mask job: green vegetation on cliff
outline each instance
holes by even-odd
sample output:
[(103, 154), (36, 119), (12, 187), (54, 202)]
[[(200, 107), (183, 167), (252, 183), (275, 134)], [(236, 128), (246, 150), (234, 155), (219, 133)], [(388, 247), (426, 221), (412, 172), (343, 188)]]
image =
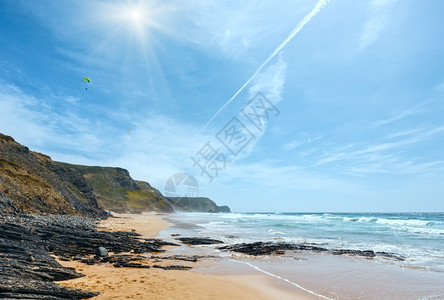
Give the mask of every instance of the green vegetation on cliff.
[(118, 212), (130, 212), (135, 213), (147, 211), (174, 212), (173, 208), (162, 194), (146, 182), (133, 180), (130, 176), (128, 171), (121, 168), (77, 165), (59, 162), (56, 163), (63, 167), (75, 169), (80, 172), (86, 180), (93, 188), (93, 190), (98, 200), (98, 203), (101, 208)]

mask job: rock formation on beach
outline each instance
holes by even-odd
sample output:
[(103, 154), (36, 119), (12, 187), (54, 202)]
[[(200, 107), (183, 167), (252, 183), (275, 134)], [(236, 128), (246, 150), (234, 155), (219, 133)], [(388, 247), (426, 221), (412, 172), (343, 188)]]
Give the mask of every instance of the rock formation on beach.
[[(125, 267), (148, 268), (152, 267), (133, 261), (141, 261), (140, 253), (156, 253), (163, 252), (162, 245), (175, 245), (155, 239), (141, 239), (139, 234), (132, 232), (106, 232), (97, 230), (93, 219), (84, 217), (51, 215), (47, 216), (22, 214), (17, 216), (0, 216), (0, 298), (27, 299), (83, 299), (95, 296), (99, 293), (77, 290), (59, 286), (55, 282), (82, 277), (83, 275), (70, 268), (64, 267), (49, 254), (55, 255), (61, 260), (78, 260), (87, 264), (108, 263), (112, 264), (116, 267)], [(163, 266), (168, 269), (179, 269), (179, 266)], [(108, 251), (114, 253), (109, 256)], [(123, 252), (131, 254), (118, 254)]]

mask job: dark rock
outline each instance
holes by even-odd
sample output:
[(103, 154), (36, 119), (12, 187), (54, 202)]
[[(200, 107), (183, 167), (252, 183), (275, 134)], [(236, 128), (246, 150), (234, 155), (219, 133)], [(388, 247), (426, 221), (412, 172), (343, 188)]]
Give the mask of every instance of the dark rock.
[(201, 245), (220, 244), (224, 242), (219, 240), (209, 238), (191, 237), (182, 237), (178, 238), (175, 238), (183, 243), (191, 245)]
[(83, 291), (66, 287), (62, 287), (55, 283), (46, 281), (42, 281), (30, 280), (26, 278), (9, 277), (2, 274), (0, 278), (0, 299), (37, 299), (54, 300), (77, 299), (87, 299), (99, 295), (99, 293)]
[(277, 251), (294, 250), (298, 250), (296, 244), (286, 243), (282, 243), (260, 242), (253, 243), (245, 243), (230, 245), (217, 248), (224, 251), (233, 251), (256, 256), (259, 255), (265, 255), (276, 254)]
[(11, 199), (5, 195), (2, 196), (2, 194), (0, 191), (0, 215), (16, 215), (22, 212), (22, 210), (17, 207), (12, 199)]
[(150, 266), (144, 265), (140, 263), (133, 263), (129, 262), (131, 263), (117, 263), (113, 265), (113, 266), (117, 268), (120, 267), (138, 268), (151, 268)]
[(24, 226), (16, 224), (0, 223), (0, 298), (33, 299), (83, 299), (92, 297), (97, 295), (97, 293), (92, 293), (61, 287), (52, 282), (77, 278), (84, 276), (71, 268), (63, 267), (52, 257), (36, 235)]
[(183, 255), (173, 255), (169, 256), (151, 256), (150, 259), (163, 260), (178, 260), (192, 262), (196, 262), (201, 259), (206, 258), (204, 259), (211, 258), (218, 258), (217, 256), (213, 256), (207, 255), (204, 256), (200, 255), (193, 255), (189, 256)]
[(399, 255), (394, 253), (384, 252), (375, 252), (376, 255), (388, 258), (392, 258), (396, 260), (403, 261), (405, 260), (405, 256)]
[(192, 269), (192, 267), (186, 266), (176, 265), (164, 266), (154, 265), (153, 268), (159, 268), (165, 270), (187, 270)]
[[(125, 267), (145, 268), (150, 267), (134, 262), (145, 258), (134, 254), (151, 252), (155, 253), (162, 252), (161, 246), (174, 244), (155, 239), (140, 239), (138, 234), (134, 232), (100, 232), (95, 229), (95, 221), (87, 218), (70, 216), (51, 216), (23, 215), (19, 216), (0, 216), (0, 298), (12, 297), (18, 299), (84, 299), (92, 297), (98, 294), (65, 288), (53, 282), (77, 278), (84, 276), (71, 268), (62, 267), (50, 254), (54, 254), (62, 260), (76, 259), (88, 264), (106, 263), (107, 262)], [(129, 255), (113, 255), (106, 257), (96, 255), (100, 246), (115, 253), (130, 252), (136, 253)]]
[(380, 252), (375, 252), (371, 250), (336, 249), (330, 249), (311, 244), (283, 243), (261, 242), (256, 242), (254, 243), (244, 243), (224, 246), (217, 248), (223, 251), (230, 251), (242, 253), (255, 256), (262, 255), (272, 255), (270, 254), (280, 255), (285, 254), (285, 251), (301, 251), (326, 252), (335, 255), (346, 255), (372, 258), (376, 256), (381, 256), (400, 260), (404, 260), (404, 257), (392, 253)]
[(100, 248), (97, 248), (96, 254), (101, 257), (108, 257), (109, 255), (109, 254), (106, 248), (102, 247), (98, 247)]

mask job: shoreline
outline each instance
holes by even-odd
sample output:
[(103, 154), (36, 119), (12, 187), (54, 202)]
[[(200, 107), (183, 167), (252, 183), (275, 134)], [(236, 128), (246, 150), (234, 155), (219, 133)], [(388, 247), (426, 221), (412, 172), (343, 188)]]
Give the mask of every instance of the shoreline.
[[(269, 276), (238, 265), (238, 272), (227, 272), (222, 270), (211, 274), (198, 271), (205, 264), (201, 262), (192, 262), (193, 269), (189, 271), (181, 270), (173, 270), (129, 268), (116, 268), (108, 264), (89, 265), (76, 261), (59, 261), (64, 267), (71, 267), (87, 276), (58, 283), (63, 286), (96, 292), (101, 294), (91, 299), (224, 299), (322, 299), (302, 290), (290, 290), (279, 286), (275, 280)], [(158, 238), (159, 232), (173, 225), (173, 224), (163, 219), (169, 215), (161, 215), (153, 213), (139, 215), (123, 214), (112, 214), (118, 218), (110, 218), (99, 223), (97, 227), (99, 231), (134, 231), (141, 234), (143, 238)], [(215, 261), (209, 262), (217, 266), (221, 262)]]
[[(98, 264), (90, 266), (77, 261), (61, 262), (65, 267), (72, 267), (87, 277), (61, 282), (63, 286), (102, 293), (93, 299), (258, 299), (433, 299), (443, 296), (436, 287), (444, 280), (444, 274), (429, 271), (401, 267), (397, 265), (379, 261), (369, 257), (346, 255), (335, 255), (326, 252), (318, 253), (307, 251), (285, 251), (277, 255), (261, 255), (257, 256), (234, 252), (222, 252), (216, 249), (220, 244), (211, 245), (197, 244), (193, 246), (177, 241), (182, 238), (199, 239), (199, 224), (185, 222), (180, 218), (171, 218), (171, 215), (159, 215), (154, 213), (141, 215), (116, 215), (120, 218), (112, 218), (100, 223), (97, 229), (114, 231), (125, 230), (143, 234), (143, 238), (158, 238), (163, 241), (177, 244), (177, 246), (162, 246), (165, 252), (146, 256), (150, 269), (127, 268), (114, 268), (112, 264)], [(178, 264), (191, 270), (170, 270), (169, 266)], [(167, 271), (155, 267), (160, 266), (166, 267)]]

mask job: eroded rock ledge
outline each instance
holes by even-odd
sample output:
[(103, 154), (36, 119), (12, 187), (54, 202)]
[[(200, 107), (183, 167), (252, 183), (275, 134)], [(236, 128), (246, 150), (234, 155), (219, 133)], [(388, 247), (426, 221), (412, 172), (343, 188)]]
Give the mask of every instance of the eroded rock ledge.
[(223, 251), (230, 251), (242, 253), (255, 256), (261, 255), (282, 254), (286, 251), (302, 251), (323, 252), (335, 255), (347, 255), (365, 257), (370, 257), (370, 258), (378, 256), (390, 258), (398, 260), (403, 260), (406, 258), (395, 253), (383, 252), (376, 252), (372, 250), (335, 249), (329, 249), (315, 244), (295, 243), (283, 243), (261, 242), (255, 242), (253, 243), (243, 243), (224, 246), (217, 248)]
[[(137, 233), (131, 232), (103, 232), (95, 230), (95, 220), (83, 217), (60, 216), (21, 215), (17, 216), (0, 217), (0, 298), (31, 299), (81, 299), (90, 298), (98, 294), (59, 286), (56, 282), (85, 276), (70, 268), (64, 267), (50, 255), (54, 255), (63, 260), (79, 260), (90, 264), (111, 262), (116, 267), (141, 267), (139, 263), (132, 262), (138, 259), (138, 253), (158, 253), (164, 251), (160, 248), (164, 245), (175, 245), (155, 239), (141, 239)], [(100, 246), (115, 254), (110, 256), (97, 254)], [(188, 269), (181, 266), (152, 266), (167, 269)], [(131, 253), (124, 255), (117, 255), (122, 252)]]

